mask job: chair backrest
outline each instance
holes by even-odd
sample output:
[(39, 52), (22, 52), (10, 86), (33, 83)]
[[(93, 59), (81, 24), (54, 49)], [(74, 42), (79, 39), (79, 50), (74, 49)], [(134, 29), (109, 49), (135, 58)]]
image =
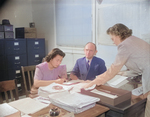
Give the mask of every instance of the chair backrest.
[(34, 79), (33, 81), (34, 77), (35, 67), (37, 66), (33, 65), (31, 66), (21, 66), (22, 73), (24, 85), (26, 95), (28, 98), (29, 91), (30, 91), (34, 81)]
[[(3, 103), (5, 99), (8, 104), (9, 100), (9, 96), (11, 99), (11, 101), (14, 101), (14, 97), (16, 101), (17, 99), (18, 101), (19, 95), (18, 94), (18, 90), (16, 85), (15, 80), (9, 80), (5, 81), (1, 81), (0, 84), (0, 103)], [(14, 90), (16, 94), (14, 96)]]

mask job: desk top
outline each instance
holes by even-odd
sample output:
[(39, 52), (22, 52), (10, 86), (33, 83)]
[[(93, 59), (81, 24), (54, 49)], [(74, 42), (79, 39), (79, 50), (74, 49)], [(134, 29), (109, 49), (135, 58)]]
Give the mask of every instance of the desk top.
[[(83, 112), (78, 114), (75, 114), (75, 117), (95, 117), (104, 113), (110, 109), (108, 108), (107, 107), (96, 104), (94, 107)], [(35, 113), (30, 116), (34, 117), (38, 117), (37, 116), (41, 117), (45, 117), (48, 116), (49, 117), (49, 110), (54, 107), (57, 107), (52, 104), (50, 104), (47, 108), (43, 109), (42, 110)], [(61, 108), (57, 108), (60, 109), (60, 112), (59, 116), (56, 117), (61, 117), (67, 114), (68, 112), (69, 114), (69, 112)]]

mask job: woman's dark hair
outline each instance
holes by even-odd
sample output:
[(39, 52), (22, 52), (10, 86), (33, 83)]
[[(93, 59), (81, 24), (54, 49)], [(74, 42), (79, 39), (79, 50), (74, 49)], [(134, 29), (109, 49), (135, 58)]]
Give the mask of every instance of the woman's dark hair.
[(127, 38), (132, 35), (132, 30), (130, 29), (126, 26), (122, 24), (118, 23), (119, 24), (115, 24), (112, 28), (111, 26), (107, 31), (108, 36), (109, 34), (113, 35), (118, 36), (122, 39), (120, 40), (123, 40)]
[(64, 58), (65, 57), (65, 53), (58, 48), (55, 48), (50, 52), (49, 53), (45, 58), (45, 61), (48, 62), (52, 59), (56, 57), (58, 55), (62, 56)]

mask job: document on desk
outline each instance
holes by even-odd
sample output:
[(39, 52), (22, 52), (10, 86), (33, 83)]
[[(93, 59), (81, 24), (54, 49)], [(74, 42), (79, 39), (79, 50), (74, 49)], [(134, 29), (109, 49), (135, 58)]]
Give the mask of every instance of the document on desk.
[(142, 94), (143, 94), (143, 87), (142, 86), (135, 89), (132, 90), (132, 94), (136, 96), (138, 96)]
[(33, 99), (29, 98), (23, 98), (25, 99), (20, 99), (9, 103), (9, 105), (21, 111), (22, 113), (27, 114), (32, 114), (42, 109), (47, 107), (49, 104), (44, 104)]
[(127, 83), (129, 81), (125, 80), (129, 77), (122, 76), (120, 75), (116, 75), (115, 77), (107, 82), (108, 85), (115, 88), (118, 88)]
[(4, 104), (0, 104), (0, 117), (3, 117), (14, 114), (15, 113), (19, 112), (19, 111), (8, 104), (6, 103), (2, 103)]

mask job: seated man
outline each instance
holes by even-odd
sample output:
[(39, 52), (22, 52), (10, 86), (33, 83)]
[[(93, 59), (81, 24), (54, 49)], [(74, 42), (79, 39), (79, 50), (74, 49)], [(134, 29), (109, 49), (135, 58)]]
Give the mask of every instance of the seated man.
[(86, 44), (84, 49), (85, 57), (81, 58), (77, 60), (75, 65), (70, 75), (70, 78), (74, 80), (78, 79), (83, 80), (92, 80), (96, 78), (96, 76), (101, 74), (105, 72), (106, 70), (106, 68), (104, 60), (103, 60), (100, 58), (93, 56), (96, 55), (97, 51), (96, 46), (94, 43), (90, 42)]
[(42, 86), (46, 86), (54, 82), (56, 83), (60, 83), (60, 84), (64, 83), (65, 79), (66, 81), (67, 76), (66, 69), (66, 65), (60, 65), (65, 55), (65, 53), (60, 50), (61, 49), (55, 48), (45, 57), (45, 62), (42, 63), (36, 66), (36, 68), (34, 78), (34, 83), (32, 88), (30, 92), (31, 93), (30, 97), (32, 97), (32, 94), (37, 94), (37, 89)]

